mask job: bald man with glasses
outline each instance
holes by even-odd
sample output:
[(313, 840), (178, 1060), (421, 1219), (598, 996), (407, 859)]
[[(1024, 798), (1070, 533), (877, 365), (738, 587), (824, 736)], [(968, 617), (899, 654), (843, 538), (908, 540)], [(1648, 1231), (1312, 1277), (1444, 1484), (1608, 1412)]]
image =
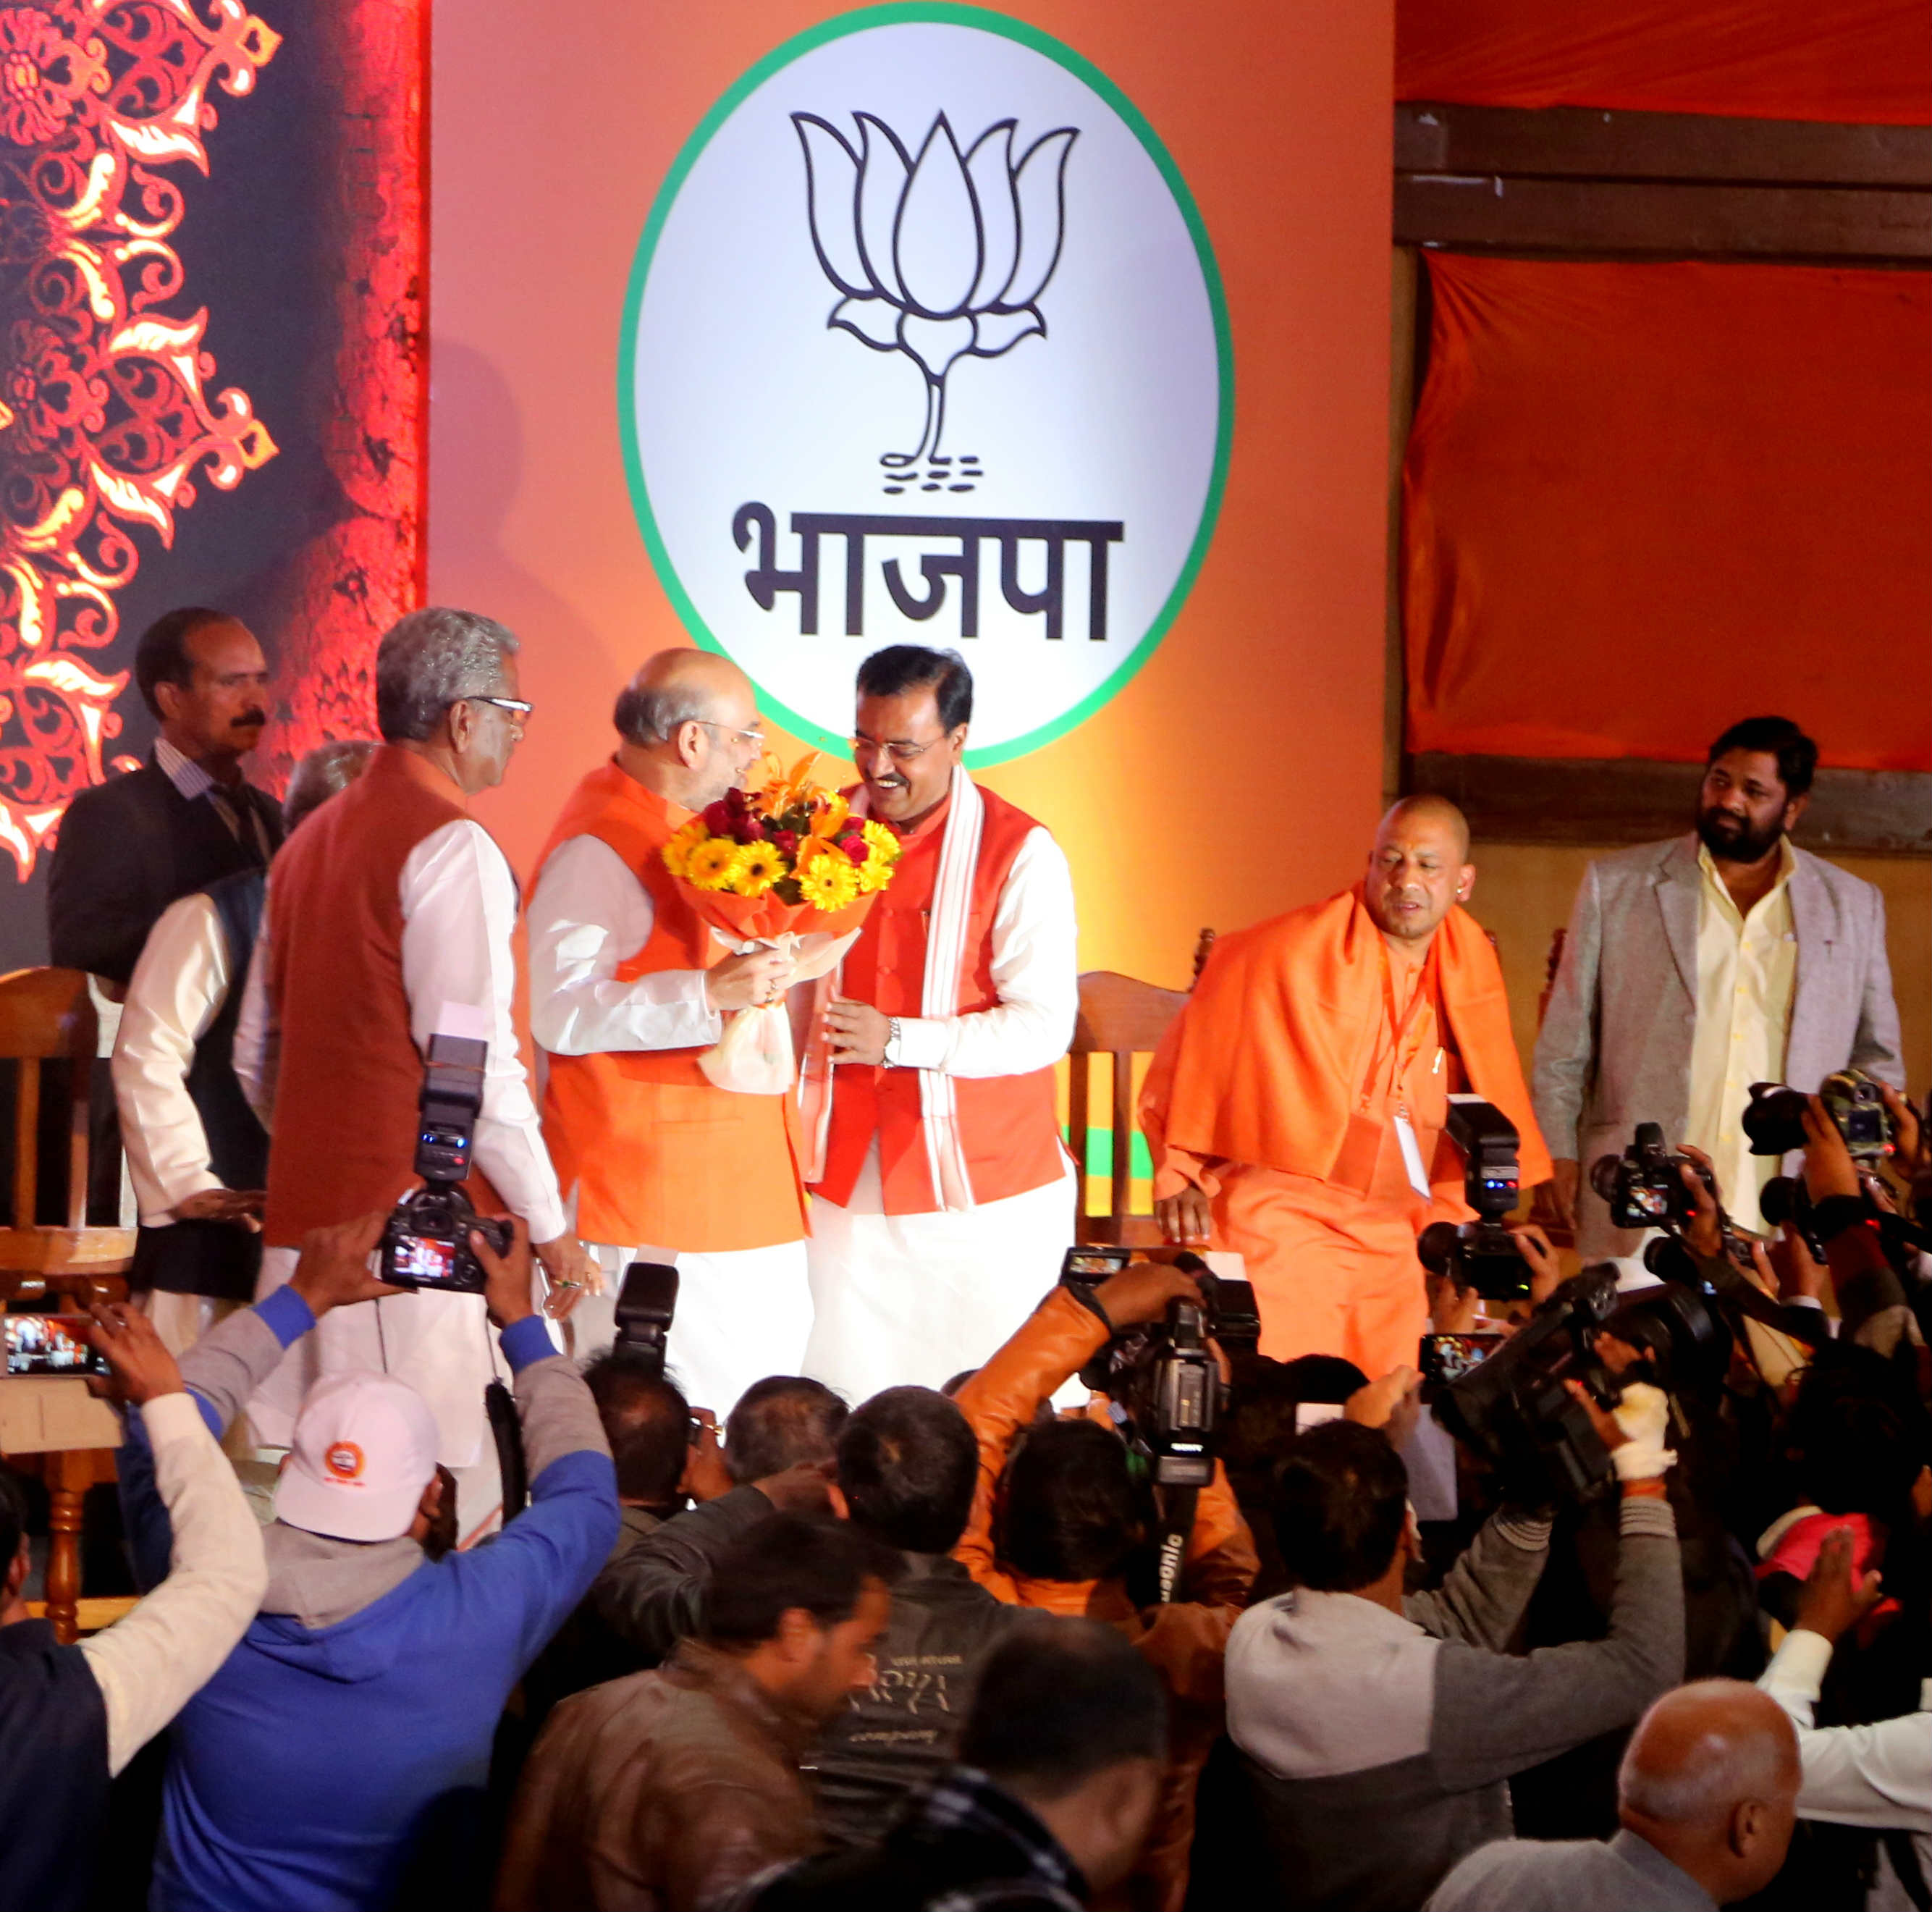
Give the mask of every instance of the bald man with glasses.
[(576, 1224), (605, 1270), (606, 1293), (584, 1298), (574, 1323), (580, 1352), (610, 1340), (622, 1269), (633, 1259), (676, 1265), (681, 1284), (668, 1352), (688, 1399), (724, 1415), (752, 1382), (800, 1370), (812, 1319), (804, 1246), (807, 1216), (796, 1098), (722, 1091), (704, 1076), (697, 1058), (722, 1037), (725, 1014), (777, 999), (790, 984), (790, 959), (769, 948), (731, 954), (698, 918), (662, 863), (664, 844), (694, 814), (748, 781), (766, 747), (751, 683), (736, 665), (718, 655), (682, 647), (656, 653), (619, 695), (614, 714), (618, 747), (572, 794), (544, 850), (529, 911), (531, 1029), (548, 1056), (544, 1130)]

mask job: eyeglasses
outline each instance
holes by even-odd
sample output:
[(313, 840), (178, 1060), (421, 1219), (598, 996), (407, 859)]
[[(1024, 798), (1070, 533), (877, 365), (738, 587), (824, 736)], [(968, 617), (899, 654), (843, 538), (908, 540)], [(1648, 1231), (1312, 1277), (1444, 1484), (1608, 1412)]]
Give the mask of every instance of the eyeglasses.
[(529, 701), (499, 696), (477, 695), (464, 700), (490, 705), (520, 717), (527, 717), (532, 714), (534, 707)]
[(858, 761), (859, 752), (864, 749), (884, 753), (893, 763), (903, 766), (914, 761), (936, 746), (948, 740), (944, 737), (917, 743), (875, 740), (858, 734), (848, 738), (855, 763)]
[(703, 726), (718, 731), (728, 737), (734, 737), (762, 750), (765, 747), (766, 739), (763, 730), (740, 728), (725, 725), (715, 720), (694, 719)]

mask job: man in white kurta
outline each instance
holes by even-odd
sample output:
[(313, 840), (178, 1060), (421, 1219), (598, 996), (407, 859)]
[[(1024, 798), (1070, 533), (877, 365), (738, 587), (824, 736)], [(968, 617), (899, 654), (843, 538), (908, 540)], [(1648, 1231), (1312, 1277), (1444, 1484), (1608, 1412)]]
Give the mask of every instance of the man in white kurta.
[(805, 1202), (795, 1156), (796, 1115), (786, 1095), (747, 1096), (713, 1086), (696, 1061), (722, 1037), (725, 1014), (778, 999), (790, 980), (790, 959), (770, 948), (724, 955), (679, 895), (661, 860), (662, 845), (690, 815), (742, 785), (765, 748), (752, 685), (735, 665), (712, 653), (677, 647), (650, 657), (616, 701), (616, 753), (585, 779), (565, 809), (542, 863), (529, 914), (532, 1031), (549, 1061), (544, 1125), (576, 1222), (604, 1268), (606, 1293), (585, 1298), (572, 1320), (579, 1352), (609, 1342), (623, 1269), (634, 1259), (676, 1265), (680, 1283), (668, 1357), (687, 1397), (723, 1416), (754, 1381), (799, 1371), (812, 1317), (804, 1251)]
[(988, 1358), (1054, 1282), (1072, 1235), (1076, 1180), (1060, 1133), (1054, 1067), (1070, 1043), (1078, 1010), (1076, 911), (1065, 856), (1043, 826), (973, 781), (962, 766), (971, 707), (971, 677), (957, 653), (897, 645), (861, 666), (853, 751), (864, 782), (854, 806), (890, 824), (902, 837), (902, 857), (819, 1010), (825, 1062), (809, 1073), (805, 1097), (814, 1170), (810, 1259), (814, 1317), (806, 1370), (857, 1400), (893, 1384), (938, 1385)]
[[(160, 1258), (137, 1252), (134, 1298), (154, 1322), (165, 1345), (178, 1356), (222, 1318), (251, 1301), (260, 1248), (243, 1238), (259, 1235), (266, 1168), (266, 1139), (241, 1102), (229, 1052), (230, 998), (238, 998), (254, 944), (248, 924), (259, 912), (262, 874), (249, 870), (172, 902), (149, 932), (129, 986), (112, 1053), (112, 1070), (124, 1148), (142, 1229), (143, 1250), (184, 1223), (202, 1223), (198, 1242), (183, 1242), (178, 1262), (212, 1245), (222, 1268), (188, 1287), (169, 1284), (170, 1270), (157, 1283), (147, 1264)], [(319, 746), (296, 767), (283, 811), (285, 833), (356, 776), (374, 745), (344, 740)], [(227, 907), (221, 889), (254, 886), (254, 909)], [(230, 1293), (220, 1277), (233, 1267), (244, 1271), (247, 1284)], [(254, 1130), (257, 1152), (232, 1133), (244, 1121)], [(250, 1172), (238, 1172), (238, 1153)]]
[[(526, 1222), (544, 1274), (560, 1297), (576, 1294), (596, 1271), (570, 1233), (519, 1053), (512, 1015), (518, 887), (500, 848), (466, 812), (467, 797), (501, 780), (530, 708), (518, 698), (514, 637), (472, 613), (432, 610), (410, 614), (386, 634), (377, 655), (377, 711), (386, 739), (358, 781), (316, 814), (278, 859), (235, 1043), (235, 1069), (272, 1137), (261, 1292), (290, 1278), (306, 1229), (388, 1207), (411, 1187), (422, 1058), (438, 1032), (484, 1040), (489, 1048), (472, 1159), (504, 1206)], [(392, 1373), (417, 1388), (436, 1415), (441, 1463), (457, 1475), (462, 1530), (471, 1534), (494, 1514), (495, 1466), (483, 1395), (489, 1380), (508, 1376), (480, 1295), (424, 1289), (332, 1310), (250, 1400), (250, 1416), (265, 1442), (286, 1445), (308, 1387), (322, 1373), (347, 1368)]]

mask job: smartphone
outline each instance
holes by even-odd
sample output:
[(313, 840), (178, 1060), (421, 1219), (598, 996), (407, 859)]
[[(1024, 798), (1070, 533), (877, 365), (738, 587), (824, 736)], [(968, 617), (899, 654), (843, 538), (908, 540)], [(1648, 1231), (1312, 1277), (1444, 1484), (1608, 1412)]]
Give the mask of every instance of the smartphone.
[(5, 1372), (9, 1376), (105, 1375), (111, 1371), (107, 1363), (81, 1333), (82, 1317), (38, 1313), (10, 1313), (4, 1316)]
[(1421, 1338), (1418, 1364), (1426, 1381), (1437, 1385), (1447, 1385), (1462, 1379), (1496, 1350), (1505, 1337), (1501, 1332), (1493, 1330), (1463, 1334), (1429, 1334)]

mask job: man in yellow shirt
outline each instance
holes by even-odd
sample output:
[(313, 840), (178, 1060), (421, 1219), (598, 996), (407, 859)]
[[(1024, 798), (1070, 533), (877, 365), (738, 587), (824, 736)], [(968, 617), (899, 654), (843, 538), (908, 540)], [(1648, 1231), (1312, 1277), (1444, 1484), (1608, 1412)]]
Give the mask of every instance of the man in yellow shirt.
[(1710, 748), (1692, 835), (1619, 853), (1590, 865), (1580, 887), (1536, 1052), (1532, 1084), (1538, 1121), (1555, 1160), (1541, 1207), (1549, 1218), (1574, 1223), (1586, 1257), (1630, 1252), (1636, 1238), (1615, 1230), (1586, 1180), (1590, 1162), (1626, 1147), (1638, 1122), (1657, 1121), (1672, 1146), (1690, 1142), (1711, 1157), (1727, 1208), (1743, 1226), (1761, 1226), (1757, 1194), (1778, 1163), (1750, 1155), (1740, 1121), (1753, 1082), (1783, 1081), (1814, 1092), (1826, 1075), (1850, 1065), (1903, 1088), (1898, 1025), (1886, 953), (1883, 902), (1880, 891), (1788, 841), (1807, 805), (1818, 748), (1787, 718), (1760, 716), (1732, 725)]

